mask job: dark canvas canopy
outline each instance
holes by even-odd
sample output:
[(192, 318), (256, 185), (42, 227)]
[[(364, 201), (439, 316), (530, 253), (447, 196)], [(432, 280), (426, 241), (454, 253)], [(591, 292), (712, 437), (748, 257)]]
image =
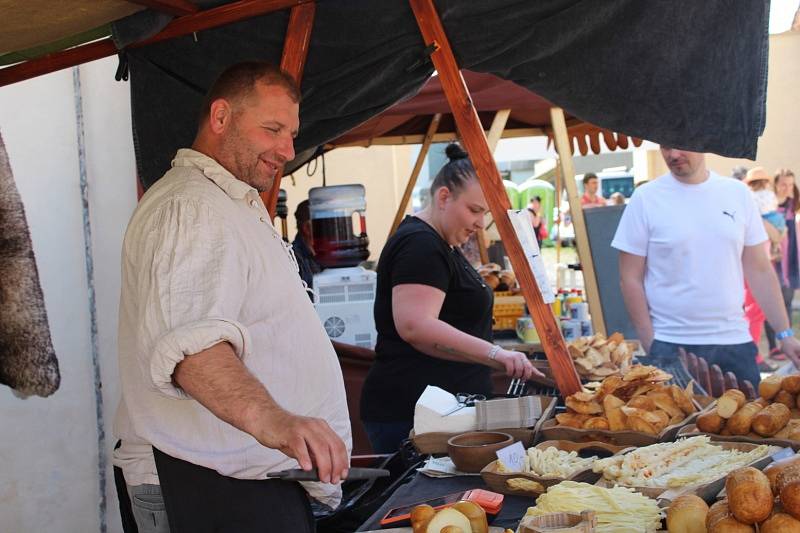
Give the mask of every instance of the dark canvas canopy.
[[(479, 73), (488, 73), (513, 82), (564, 109), (578, 120), (632, 136), (687, 149), (752, 158), (765, 122), (769, 0), (535, 0), (434, 0), (460, 67)], [(302, 86), (301, 131), (297, 142), (298, 158), (286, 169), (291, 171), (313, 154), (318, 146), (340, 137), (420, 89), (432, 73), (421, 35), (407, 0), (318, 0)], [(145, 185), (154, 182), (165, 170), (176, 149), (191, 143), (202, 95), (225, 66), (246, 59), (280, 60), (289, 14), (287, 9), (129, 50), (124, 55), (130, 68), (134, 131), (139, 171)], [(0, 65), (64, 48), (111, 33), (115, 43), (94, 43), (82, 60), (102, 57), (159, 32), (173, 17), (220, 6), (253, 12), (281, 2), (204, 0), (157, 2), (72, 0), (68, 3), (29, 0), (0, 5), (0, 16), (11, 22), (9, 31), (0, 33)], [(148, 4), (162, 10), (141, 9)]]
[[(448, 139), (456, 138), (456, 125), (439, 77), (434, 75), (414, 97), (400, 102), (326, 144), (325, 149), (351, 145), (368, 146), (375, 144), (412, 144), (421, 142), (435, 114), (442, 114), (434, 138)], [(544, 135), (553, 138), (550, 111), (554, 104), (515, 83), (491, 75), (464, 70), (462, 74), (484, 130), (489, 130), (498, 111), (508, 110), (509, 114), (503, 130), (503, 137), (539, 136)], [(601, 150), (600, 141), (601, 137), (609, 149), (627, 148), (629, 144), (626, 136), (603, 129), (567, 116), (568, 132), (574, 152), (576, 147), (583, 156), (590, 150), (598, 154)], [(631, 139), (632, 144), (641, 145), (641, 139)]]
[[(560, 106), (579, 119), (622, 133), (682, 148), (753, 158), (765, 120), (768, 2), (761, 0), (620, 0), (600, 2), (590, 0), (484, 1), (436, 0), (436, 4), (460, 67), (492, 74), (514, 82)], [(422, 87), (433, 71), (410, 6), (404, 0), (355, 0), (347, 1), (319, 0), (302, 84), (301, 131), (296, 143), (298, 158), (288, 171), (305, 161), (316, 147), (344, 134)], [(203, 94), (226, 65), (257, 57), (279, 62), (289, 13), (282, 11), (202, 32), (128, 51), (135, 139), (140, 176), (147, 186), (162, 175), (176, 149), (191, 142), (196, 127), (195, 118)], [(139, 20), (150, 12), (146, 11), (114, 24), (115, 37), (133, 41), (160, 28)]]

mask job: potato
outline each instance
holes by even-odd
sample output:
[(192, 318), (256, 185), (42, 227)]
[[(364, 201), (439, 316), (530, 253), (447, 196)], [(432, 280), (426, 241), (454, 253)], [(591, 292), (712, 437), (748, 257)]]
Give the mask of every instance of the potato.
[(685, 390), (681, 390), (678, 386), (674, 384), (670, 386), (670, 391), (674, 401), (685, 414), (688, 415), (693, 413), (697, 410), (693, 400), (693, 381), (690, 381)]
[(708, 506), (703, 499), (693, 494), (689, 494), (678, 497), (670, 504), (667, 513), (666, 521), (669, 533), (706, 533), (706, 518), (709, 510)]
[(768, 479), (765, 474), (753, 467), (743, 467), (735, 470), (728, 475), (725, 486), (730, 511), (738, 521), (747, 524), (753, 524), (763, 521), (771, 514), (773, 507), (773, 496)]
[(685, 416), (683, 412), (673, 399), (671, 394), (665, 390), (666, 391), (654, 391), (649, 393), (647, 397), (651, 398), (657, 408), (665, 412), (672, 418), (681, 415), (681, 421)]
[(736, 389), (728, 389), (717, 401), (717, 412), (721, 418), (729, 419), (734, 413), (746, 403), (746, 398), (743, 392)]
[(795, 374), (784, 377), (781, 383), (781, 389), (790, 393), (794, 395), (800, 393), (800, 374)]
[(763, 409), (760, 405), (754, 402), (749, 402), (739, 409), (726, 423), (726, 427), (732, 435), (747, 435), (750, 431), (753, 417)]
[(642, 409), (648, 411), (653, 411), (657, 408), (654, 401), (650, 397), (646, 396), (636, 396), (630, 400), (627, 404), (628, 407)]
[(716, 407), (698, 416), (696, 420), (697, 429), (703, 432), (718, 434), (723, 428), (725, 424), (725, 419), (719, 416)]
[(762, 380), (759, 384), (758, 389), (759, 395), (766, 400), (771, 400), (781, 389), (782, 376), (772, 375)]
[(774, 435), (787, 424), (791, 415), (790, 410), (783, 404), (779, 403), (775, 403), (765, 408), (764, 408), (753, 417), (751, 426), (753, 431), (764, 437), (769, 437)]

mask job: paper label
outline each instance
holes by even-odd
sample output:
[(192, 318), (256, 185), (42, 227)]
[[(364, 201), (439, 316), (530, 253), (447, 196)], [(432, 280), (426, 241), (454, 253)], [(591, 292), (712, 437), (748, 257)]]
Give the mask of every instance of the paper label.
[(501, 449), (496, 452), (498, 458), (510, 471), (519, 472), (523, 471), (524, 465), (524, 459), (526, 452), (524, 447), (520, 441)]
[(780, 450), (772, 455), (771, 457), (773, 461), (777, 461), (791, 457), (795, 455), (795, 453), (793, 449), (789, 447)]
[(538, 243), (534, 234), (532, 226), (526, 210), (508, 210), (508, 215), (520, 243), (522, 247), (545, 303), (549, 304), (555, 302), (555, 296), (548, 279)]

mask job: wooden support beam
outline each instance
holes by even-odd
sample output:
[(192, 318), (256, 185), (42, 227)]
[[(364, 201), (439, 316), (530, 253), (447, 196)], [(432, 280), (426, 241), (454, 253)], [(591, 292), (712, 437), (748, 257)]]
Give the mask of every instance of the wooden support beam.
[(600, 333), (607, 334), (600, 300), (598, 287), (581, 203), (578, 194), (569, 137), (563, 111), (561, 108), (551, 108), (550, 112), (556, 149), (559, 155), (559, 162), (562, 180), (567, 192), (572, 224), (574, 229), (576, 246), (582, 270), (587, 301), (594, 331)]
[(489, 147), (476, 110), (473, 104), (432, 0), (409, 0), (426, 45), (433, 45), (432, 61), (436, 69), (463, 142), (477, 173), (481, 186), (497, 225), (540, 338), (558, 388), (564, 396), (581, 390), (581, 384), (557, 322), (549, 305), (544, 302), (524, 252), (511, 223), (507, 212), (511, 207)]
[[(160, 32), (152, 37), (128, 46), (128, 48), (136, 48), (243, 20), (268, 13), (311, 2), (313, 0), (241, 0), (215, 8), (176, 18), (172, 21)], [(0, 87), (73, 66), (114, 55), (118, 52), (112, 40), (109, 38), (47, 55), (0, 69)]]
[(169, 14), (175, 16), (180, 16), (187, 15), (201, 11), (197, 6), (186, 0), (126, 0), (130, 3), (141, 5), (153, 10)]
[[(280, 67), (285, 72), (294, 79), (295, 83), (300, 87), (305, 63), (307, 57), (313, 25), (316, 5), (313, 1), (293, 7), (291, 11), (286, 34)], [(278, 197), (284, 169), (280, 169), (274, 179), (271, 189), (265, 193), (260, 193), (271, 218), (275, 216)]]
[[(424, 134), (412, 134), (408, 135), (390, 135), (369, 139), (333, 145), (330, 146), (337, 148), (353, 146), (366, 147), (377, 145), (392, 145), (419, 144), (423, 142), (424, 138)], [(545, 136), (547, 133), (542, 128), (517, 128), (503, 130), (502, 138), (511, 138), (526, 137)], [(432, 142), (435, 143), (452, 141), (457, 138), (457, 132), (441, 132), (434, 135)]]
[(437, 112), (433, 117), (423, 140), (421, 148), (400, 202), (387, 239), (393, 235), (399, 226), (405, 214), (414, 188), (433, 139), (443, 114)]

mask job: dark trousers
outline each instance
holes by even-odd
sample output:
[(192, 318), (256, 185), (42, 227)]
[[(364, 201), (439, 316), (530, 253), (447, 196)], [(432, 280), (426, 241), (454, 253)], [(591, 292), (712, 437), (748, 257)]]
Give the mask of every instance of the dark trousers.
[(411, 430), (413, 426), (413, 422), (409, 421), (385, 422), (376, 422), (362, 421), (374, 454), (391, 454), (397, 452), (404, 440), (408, 439)]
[(171, 533), (284, 533), (288, 532), (313, 533), (316, 528), (308, 496), (298, 483), (279, 480), (244, 480), (226, 477), (211, 469), (199, 466), (170, 456), (153, 447), (157, 468)]
[(760, 381), (760, 375), (755, 359), (758, 349), (752, 341), (747, 343), (731, 345), (684, 345), (654, 340), (650, 349), (650, 354), (653, 358), (653, 364), (659, 365), (659, 359), (670, 361), (678, 358), (678, 348), (682, 347), (687, 351), (705, 359), (709, 365), (716, 364), (720, 367), (723, 373), (729, 371), (735, 375), (738, 381), (749, 380), (755, 388)]
[[(790, 287), (781, 287), (781, 291), (789, 322), (789, 327), (792, 327), (792, 310), (791, 308), (795, 290)], [(767, 320), (765, 323), (765, 333), (767, 337), (770, 351), (776, 347), (777, 345), (775, 338), (775, 332)]]

